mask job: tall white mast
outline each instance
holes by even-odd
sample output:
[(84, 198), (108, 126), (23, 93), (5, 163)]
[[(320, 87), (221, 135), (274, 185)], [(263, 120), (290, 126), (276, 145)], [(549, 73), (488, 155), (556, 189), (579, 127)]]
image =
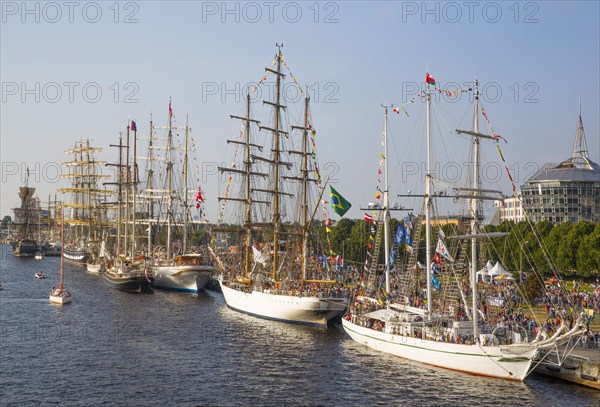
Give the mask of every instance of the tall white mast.
[(167, 259), (170, 260), (171, 258), (171, 244), (172, 222), (172, 168), (173, 164), (172, 159), (172, 122), (171, 99), (169, 105), (169, 124), (168, 129), (167, 152), (167, 195), (168, 193), (167, 202)]
[[(472, 301), (472, 312), (474, 339), (478, 341), (478, 326), (477, 295), (477, 288), (476, 284), (477, 280), (477, 239), (473, 238), (471, 241), (471, 271)], [(473, 189), (473, 195), (476, 195), (479, 188), (479, 137), (473, 137)], [(469, 201), (471, 216), (471, 234), (477, 233), (479, 218), (479, 209), (478, 211), (479, 201), (477, 198), (473, 197)], [(473, 130), (475, 133), (479, 133), (478, 114), (478, 82), (476, 79), (474, 89), (475, 98), (474, 103)]]
[(432, 261), (431, 246), (430, 213), (432, 188), (431, 161), (431, 124), (430, 111), (431, 97), (429, 89), (429, 84), (426, 79), (426, 113), (427, 153), (426, 184), (425, 185), (425, 207), (426, 229), (426, 268), (427, 290), (427, 304), (428, 318), (431, 318), (432, 306), (431, 265)]
[(184, 158), (183, 167), (184, 189), (184, 222), (183, 245), (183, 253), (187, 252), (188, 227), (189, 221), (189, 215), (188, 192), (188, 174), (187, 170), (188, 162), (188, 134), (189, 130), (188, 119), (188, 115), (186, 115), (185, 141)]
[(153, 205), (152, 189), (153, 187), (153, 171), (152, 167), (153, 153), (153, 124), (152, 115), (150, 115), (150, 121), (149, 142), (148, 153), (149, 155), (148, 160), (147, 183), (147, 190), (149, 191), (148, 202), (148, 218), (147, 241), (147, 256), (151, 256), (152, 246), (152, 227)]
[(390, 293), (390, 266), (389, 262), (390, 248), (389, 236), (390, 232), (390, 227), (389, 198), (388, 193), (389, 189), (388, 170), (388, 147), (387, 138), (388, 116), (388, 106), (382, 105), (384, 109), (384, 127), (383, 132), (384, 154), (384, 184), (383, 199), (384, 221), (384, 245), (385, 267), (386, 289), (386, 293)]

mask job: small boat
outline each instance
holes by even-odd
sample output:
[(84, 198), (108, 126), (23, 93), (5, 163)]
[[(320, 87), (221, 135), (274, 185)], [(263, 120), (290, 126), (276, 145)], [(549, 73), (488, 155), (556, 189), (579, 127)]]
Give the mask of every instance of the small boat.
[(41, 260), (45, 257), (44, 256), (43, 252), (39, 251), (35, 253), (34, 258), (37, 260)]
[(64, 285), (64, 263), (65, 259), (64, 254), (64, 210), (63, 208), (61, 227), (61, 246), (63, 253), (61, 257), (61, 279), (58, 288), (54, 287), (52, 289), (49, 298), (50, 303), (62, 305), (66, 304), (71, 302), (72, 298), (71, 294), (67, 291)]
[(47, 277), (44, 273), (40, 271), (35, 273), (35, 277), (38, 279), (46, 279)]

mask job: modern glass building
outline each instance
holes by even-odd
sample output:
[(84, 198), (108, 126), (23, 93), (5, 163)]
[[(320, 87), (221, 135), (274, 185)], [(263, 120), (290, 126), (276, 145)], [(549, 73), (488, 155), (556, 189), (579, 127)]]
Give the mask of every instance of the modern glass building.
[(584, 220), (595, 222), (600, 222), (600, 166), (589, 159), (580, 108), (579, 116), (572, 156), (559, 164), (546, 164), (521, 187), (522, 197), (526, 211), (533, 221), (539, 221), (546, 220), (552, 223), (558, 223), (569, 221), (574, 223)]

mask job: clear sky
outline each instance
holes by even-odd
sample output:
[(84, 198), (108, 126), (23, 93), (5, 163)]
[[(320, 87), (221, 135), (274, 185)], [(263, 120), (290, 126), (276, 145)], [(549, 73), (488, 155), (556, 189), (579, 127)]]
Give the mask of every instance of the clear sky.
[[(102, 158), (113, 159), (108, 144), (114, 143), (130, 117), (136, 120), (141, 131), (147, 131), (150, 112), (158, 123), (166, 123), (169, 96), (179, 122), (188, 113), (198, 147), (197, 160), (207, 170), (231, 160), (232, 152), (224, 140), (235, 136), (240, 125), (231, 121), (228, 115), (243, 113), (242, 91), (235, 88), (260, 79), (276, 51), (275, 42), (283, 43), (287, 62), (300, 83), (309, 87), (321, 166), (325, 173), (335, 177), (335, 188), (354, 205), (348, 216), (363, 217), (359, 208), (374, 199), (383, 117), (380, 103), (402, 103), (414, 96), (414, 87), (422, 85), (427, 68), (442, 86), (466, 83), (478, 78), (482, 83), (483, 105), (497, 132), (509, 141), (501, 147), (519, 185), (544, 162), (558, 162), (571, 156), (580, 94), (590, 159), (600, 162), (599, 101), (600, 10), (598, 1), (484, 2), (311, 2), (164, 2), (160, 1), (108, 2), (3, 2), (0, 45), (2, 94), (1, 119), (1, 149), (2, 173), (0, 216), (11, 214), (10, 209), (18, 204), (17, 191), (28, 165), (32, 174), (29, 185), (37, 187), (42, 200), (65, 183), (57, 180), (57, 164), (67, 159), (63, 151), (79, 139), (88, 138), (105, 149)], [(411, 117), (396, 114), (390, 117), (390, 171), (393, 194), (419, 191), (422, 172), (416, 174), (406, 162), (421, 168), (426, 148), (422, 137), (424, 106), (420, 102), (406, 107)], [(435, 105), (436, 161), (463, 163), (469, 144), (449, 131), (458, 127), (470, 129), (471, 109), (467, 95), (457, 100), (444, 100)], [(223, 189), (218, 176), (208, 170), (202, 182), (207, 200), (208, 219), (217, 220), (217, 195)], [(493, 145), (485, 145), (485, 158), (500, 161)], [(509, 195), (510, 185), (503, 176), (500, 186)], [(297, 111), (289, 113), (292, 121), (297, 120)]]

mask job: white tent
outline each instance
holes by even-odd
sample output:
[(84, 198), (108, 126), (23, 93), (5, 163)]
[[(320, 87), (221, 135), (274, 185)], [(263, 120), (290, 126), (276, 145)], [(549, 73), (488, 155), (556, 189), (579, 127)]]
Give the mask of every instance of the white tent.
[(489, 271), (488, 271), (487, 267), (484, 267), (476, 273), (477, 275), (477, 279), (478, 283), (480, 281), (485, 282), (485, 281), (490, 279)]
[(489, 273), (494, 267), (494, 264), (490, 261), (488, 261), (486, 265), (486, 268)]
[(509, 272), (504, 269), (502, 265), (498, 262), (495, 262), (497, 263), (493, 266), (492, 270), (489, 271), (489, 275), (493, 277), (497, 277), (502, 275), (511, 276), (512, 278), (512, 273)]

